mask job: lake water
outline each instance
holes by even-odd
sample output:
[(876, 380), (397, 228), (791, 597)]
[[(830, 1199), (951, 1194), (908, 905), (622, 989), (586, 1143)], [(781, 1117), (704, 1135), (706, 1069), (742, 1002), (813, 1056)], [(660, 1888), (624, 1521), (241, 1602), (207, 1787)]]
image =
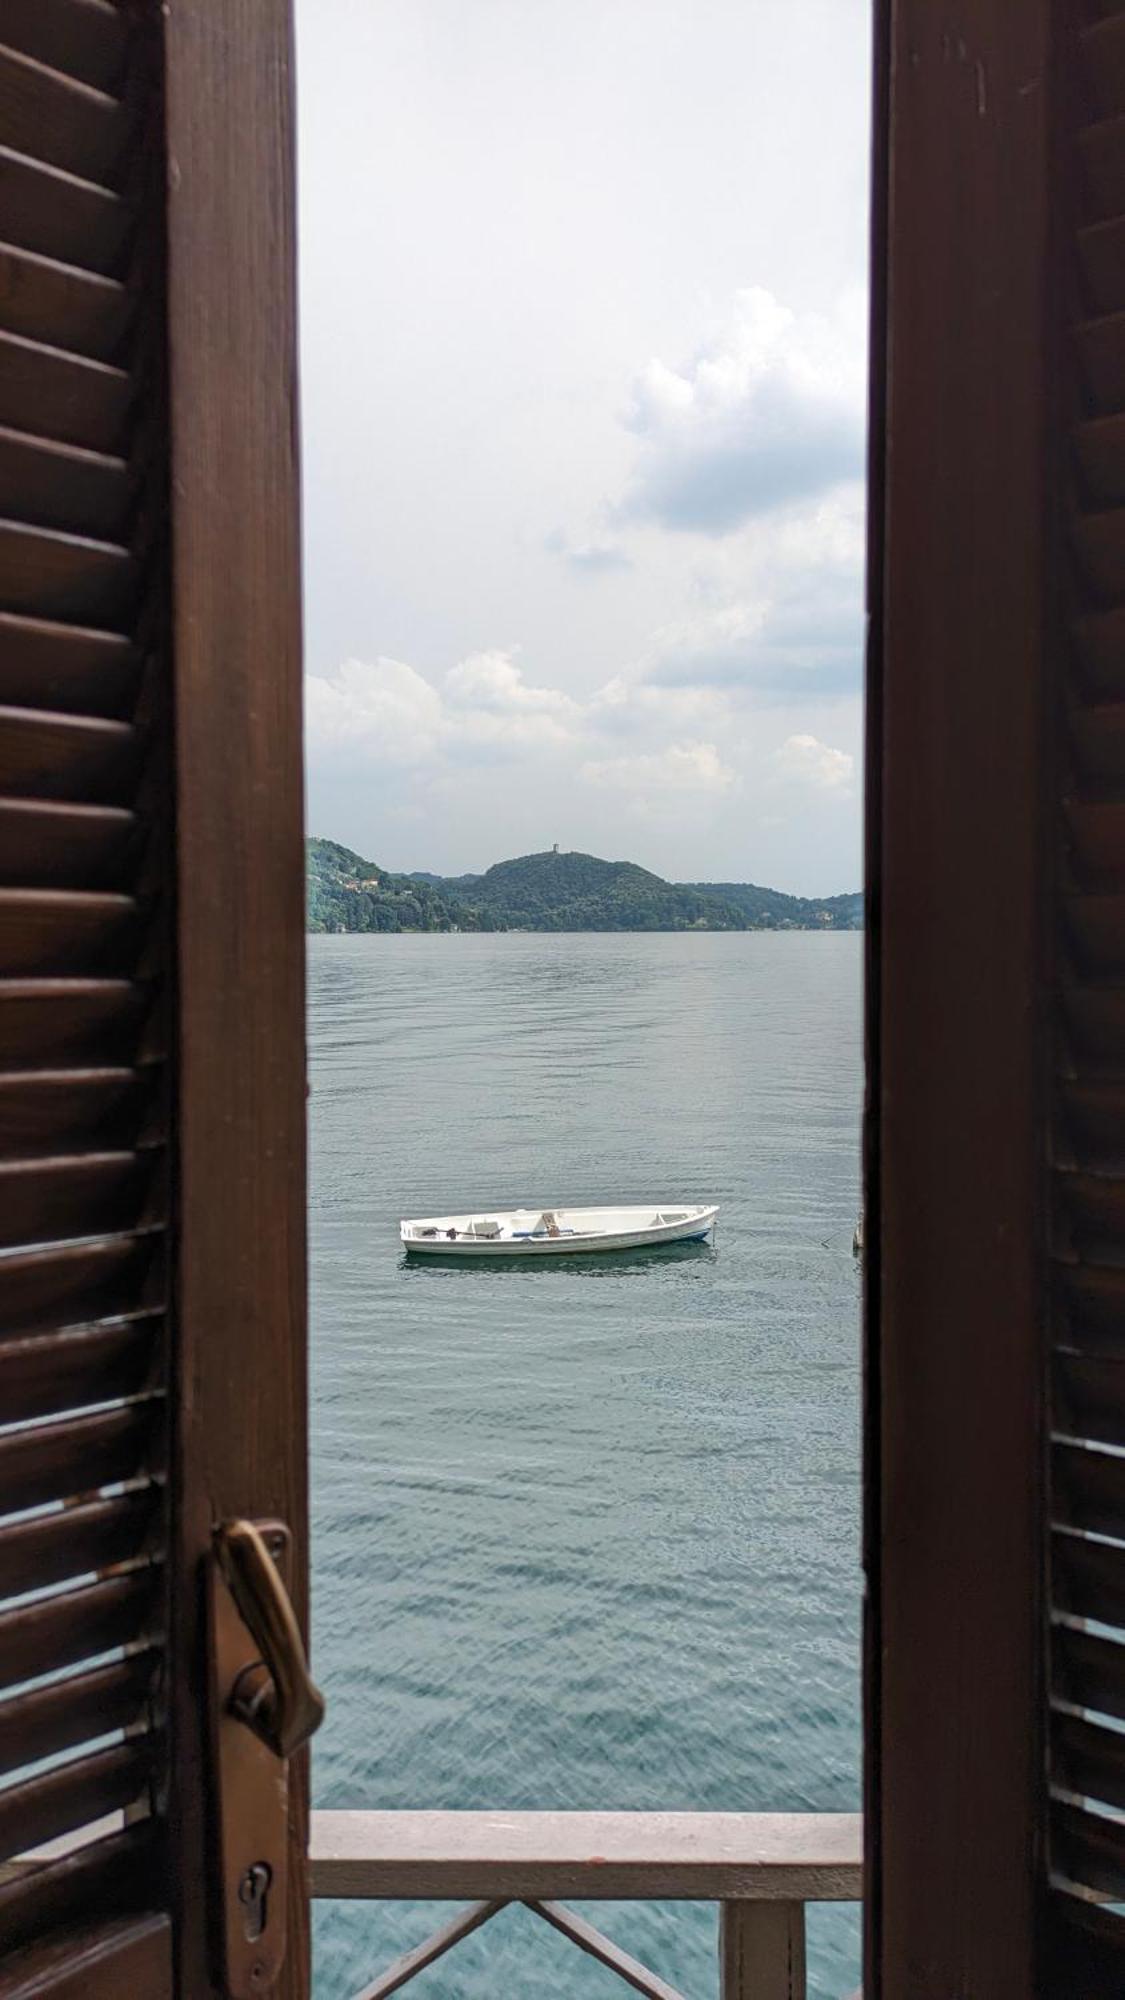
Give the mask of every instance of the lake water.
[[(857, 935), (771, 934), (314, 937), (309, 940), (310, 1002), (314, 1662), (330, 1708), (314, 1754), (315, 1802), (339, 1807), (859, 1809), (859, 1281), (850, 1246), (859, 1203), (862, 939)], [(406, 1268), (397, 1243), (398, 1217), (467, 1208), (619, 1200), (720, 1201), (718, 1242), (580, 1264)], [(524, 1911), (508, 1910), (406, 1989), (421, 2000), (617, 2000), (628, 1989)], [(445, 1919), (447, 1906), (325, 1904), (316, 1915), (316, 2000), (348, 2000), (389, 1960)], [(716, 1917), (709, 1906), (584, 1905), (586, 1913), (693, 2000), (714, 2000)], [(859, 1913), (851, 1907), (810, 1912), (810, 1993), (837, 2000), (859, 1983)]]

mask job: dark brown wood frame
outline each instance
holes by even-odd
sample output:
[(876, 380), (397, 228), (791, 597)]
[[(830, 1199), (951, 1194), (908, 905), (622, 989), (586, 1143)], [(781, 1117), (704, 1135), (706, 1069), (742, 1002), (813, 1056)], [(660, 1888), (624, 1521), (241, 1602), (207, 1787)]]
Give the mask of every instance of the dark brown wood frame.
[[(174, 1427), (171, 1877), (177, 1897), (178, 1991), (210, 1993), (207, 1880), (209, 1851), (201, 1576), (214, 1522), (230, 1515), (281, 1517), (292, 1527), (298, 1563), (291, 1594), (307, 1630), (304, 905), (300, 599), (291, 18), (286, 0), (181, 0), (165, 14), (172, 623), (177, 851), (179, 1127), (176, 1304), (178, 1405)], [(296, 2000), (308, 1993), (307, 1790), (304, 1759), (292, 1771), (287, 1971), (275, 1993)]]
[(1021, 2000), (1037, 1990), (1035, 1960), (1042, 1811), (1040, 1666), (1042, 1199), (1040, 991), (1045, 899), (1040, 851), (1046, 559), (1051, 11), (1049, 0), (969, 0), (952, 19), (928, 0), (880, 0), (877, 10), (868, 776), (869, 992), (867, 1399), (867, 1994), (943, 2000), (956, 1993)]

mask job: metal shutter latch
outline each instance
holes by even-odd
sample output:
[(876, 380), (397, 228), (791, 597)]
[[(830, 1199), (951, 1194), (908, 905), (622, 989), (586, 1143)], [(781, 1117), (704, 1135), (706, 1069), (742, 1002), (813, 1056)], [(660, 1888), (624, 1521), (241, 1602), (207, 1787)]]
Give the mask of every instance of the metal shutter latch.
[(216, 1528), (208, 1571), (212, 1757), (215, 1776), (215, 1850), (219, 1875), (215, 1905), (219, 1913), (216, 1959), (217, 1984), (228, 2000), (257, 2000), (274, 1986), (284, 1961), (288, 1827), (288, 1759), (312, 1736), (324, 1716), (324, 1701), (311, 1678), (301, 1637), (286, 1585), (291, 1537), (284, 1523), (233, 1520)]

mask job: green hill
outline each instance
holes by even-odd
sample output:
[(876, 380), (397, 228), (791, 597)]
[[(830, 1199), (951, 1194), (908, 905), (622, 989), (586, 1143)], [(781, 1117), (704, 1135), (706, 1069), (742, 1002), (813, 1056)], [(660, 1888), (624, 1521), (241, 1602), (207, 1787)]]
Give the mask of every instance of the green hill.
[(311, 932), (446, 932), (456, 930), (492, 930), (501, 927), (489, 915), (475, 910), (464, 902), (451, 900), (430, 882), (389, 873), (335, 842), (311, 837), (306, 843), (307, 883), (307, 930)]
[(421, 871), (394, 876), (335, 842), (312, 838), (308, 842), (308, 930), (322, 932), (497, 930), (552, 931), (659, 931), (777, 929), (861, 929), (864, 903), (859, 894), (820, 899), (799, 898), (752, 884), (673, 884), (631, 862), (609, 862), (581, 853), (544, 852), (497, 863), (483, 874), (443, 877)]
[(801, 898), (752, 884), (724, 883), (699, 883), (687, 886), (732, 904), (741, 911), (752, 928), (789, 929), (862, 930), (864, 923), (863, 893), (857, 892), (818, 899)]
[(489, 911), (505, 928), (542, 931), (691, 930), (741, 930), (747, 921), (734, 905), (697, 889), (677, 887), (633, 863), (604, 861), (585, 854), (550, 851), (497, 863), (481, 876), (441, 880), (440, 892), (453, 898), (464, 898), (483, 911)]

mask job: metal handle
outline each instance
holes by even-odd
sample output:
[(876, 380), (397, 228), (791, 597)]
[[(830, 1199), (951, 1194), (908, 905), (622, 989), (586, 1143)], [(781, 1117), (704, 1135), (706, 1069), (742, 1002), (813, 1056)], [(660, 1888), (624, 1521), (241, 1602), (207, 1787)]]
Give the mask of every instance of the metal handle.
[(304, 1647), (288, 1592), (261, 1532), (252, 1522), (242, 1519), (223, 1523), (215, 1532), (215, 1555), (239, 1613), (261, 1653), (261, 1661), (241, 1674), (230, 1699), (232, 1708), (278, 1757), (286, 1760), (310, 1738), (323, 1720), (325, 1702), (310, 1676)]

